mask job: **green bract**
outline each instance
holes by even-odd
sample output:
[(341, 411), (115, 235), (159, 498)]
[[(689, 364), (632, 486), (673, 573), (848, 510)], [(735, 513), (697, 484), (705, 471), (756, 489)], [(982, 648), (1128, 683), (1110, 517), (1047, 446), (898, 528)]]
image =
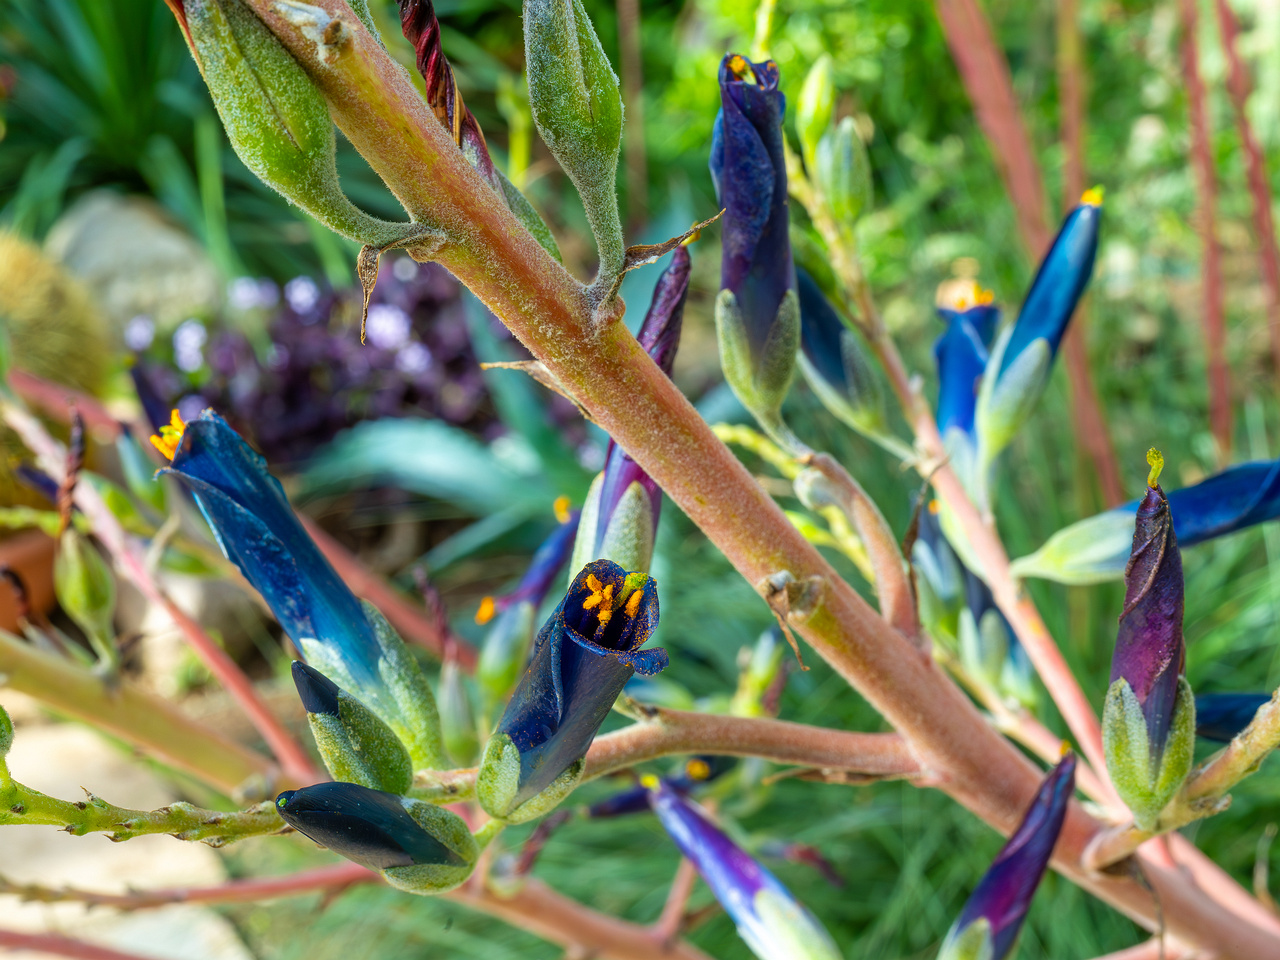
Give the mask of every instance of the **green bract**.
[(822, 136), (815, 150), (812, 174), (838, 224), (847, 230), (870, 207), (872, 198), (871, 172), (864, 145), (857, 131), (853, 118), (845, 117), (839, 124)]
[(811, 174), (815, 165), (815, 154), (820, 141), (830, 126), (833, 114), (835, 91), (832, 79), (833, 61), (829, 54), (823, 54), (814, 63), (805, 79), (797, 105), (796, 126), (805, 162)]
[(624, 252), (615, 185), (623, 122), (623, 108), (619, 83), (580, 0), (526, 0), (524, 7), (525, 47), (530, 104), (538, 131), (579, 192), (600, 252), (600, 276), (612, 280), (622, 269)]
[(1179, 677), (1177, 699), (1163, 755), (1153, 757), (1149, 743), (1146, 720), (1141, 706), (1128, 682), (1122, 678), (1116, 680), (1108, 690), (1103, 713), (1103, 742), (1108, 772), (1118, 793), (1133, 813), (1135, 825), (1144, 830), (1154, 829), (1161, 813), (1181, 787), (1192, 767), (1195, 742), (1195, 698), (1185, 677)]
[(604, 476), (601, 472), (593, 482), (583, 508), (569, 568), (571, 572), (570, 579), (589, 562), (596, 559), (609, 559), (628, 570), (647, 571), (650, 566), (654, 545), (653, 508), (647, 491), (638, 481), (630, 484), (609, 519), (599, 550), (594, 550), (598, 534), (600, 502)]
[(753, 361), (749, 337), (737, 299), (730, 289), (721, 289), (715, 303), (715, 315), (721, 362), (726, 381), (741, 402), (775, 441), (787, 447), (793, 444), (789, 430), (782, 424), (781, 409), (793, 379), (800, 342), (801, 325), (798, 299), (794, 290), (787, 290), (782, 300), (757, 364)]
[(580, 783), (585, 767), (585, 761), (580, 759), (570, 766), (539, 794), (522, 803), (516, 803), (521, 771), (520, 754), (510, 736), (504, 733), (497, 733), (491, 737), (486, 746), (476, 779), (476, 796), (482, 807), (490, 816), (512, 823), (522, 823), (539, 817), (558, 806)]
[(100, 657), (106, 661), (114, 661), (114, 617), (116, 605), (115, 580), (106, 562), (91, 543), (73, 527), (69, 527), (61, 536), (54, 567), (55, 591), (60, 605), (85, 634)]
[(408, 753), (391, 729), (356, 699), (343, 691), (338, 696), (340, 714), (309, 713), (308, 718), (313, 736), (327, 770), (336, 780), (356, 783), (375, 789), (395, 793), (405, 793), (412, 784), (413, 772)]

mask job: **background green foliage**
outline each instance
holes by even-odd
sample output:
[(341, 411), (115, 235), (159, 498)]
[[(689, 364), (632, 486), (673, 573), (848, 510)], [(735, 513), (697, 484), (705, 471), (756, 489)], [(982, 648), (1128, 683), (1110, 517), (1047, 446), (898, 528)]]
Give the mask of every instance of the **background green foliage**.
[[(352, 253), (256, 183), (230, 151), (173, 19), (159, 0), (9, 0), (0, 7), (4, 139), (0, 141), (0, 223), (39, 240), (68, 203), (93, 186), (152, 194), (203, 243), (224, 274), (344, 276)], [(1088, 313), (1093, 371), (1130, 490), (1138, 492), (1151, 444), (1164, 450), (1173, 487), (1214, 470), (1197, 300), (1198, 250), (1175, 7), (1169, 0), (1085, 0), (1081, 5), (1088, 80), (1087, 168), (1107, 190), (1103, 240)], [(868, 139), (877, 201), (859, 231), (876, 294), (913, 370), (930, 370), (933, 290), (962, 257), (973, 259), (1007, 311), (1014, 311), (1033, 269), (1019, 242), (1014, 216), (927, 0), (780, 0), (772, 49), (793, 102), (811, 62), (825, 50), (834, 55), (839, 115), (854, 115)], [(940, 794), (897, 784), (851, 789), (785, 781), (739, 800), (744, 830), (815, 844), (829, 856), (847, 884), (834, 889), (805, 866), (777, 865), (779, 876), (827, 923), (847, 956), (870, 960), (929, 957), (1001, 841), (995, 834)], [(707, 216), (715, 207), (705, 159), (718, 98), (715, 68), (724, 50), (749, 47), (755, 9), (737, 0), (665, 0), (642, 6), (650, 224)], [(228, 910), (263, 958), (554, 957), (556, 949), (450, 904), (367, 887), (341, 896), (317, 917), (317, 897)], [(1280, 685), (1280, 533), (1273, 525), (1186, 552), (1188, 676), (1196, 690), (1255, 690)], [(1202, 39), (1221, 194), (1219, 237), (1225, 248), (1237, 459), (1275, 456), (1280, 439), (1241, 155), (1222, 81), (1224, 64), (1207, 4)], [(737, 651), (769, 623), (768, 611), (721, 557), (668, 503), (654, 568), (663, 591), (660, 641), (672, 649), (671, 678), (699, 697), (722, 695), (733, 687)], [(536, 872), (552, 886), (599, 908), (645, 923), (657, 917), (677, 856), (651, 817), (609, 823), (572, 822), (552, 839)], [(995, 508), (1012, 556), (1029, 552), (1057, 528), (1098, 508), (1089, 468), (1073, 449), (1065, 378), (1058, 373), (1035, 421), (1006, 457)], [(522, 61), (519, 4), (511, 0), (448, 0), (439, 4), (446, 52), (500, 163), (506, 163), (509, 114), (499, 109), (498, 92), (519, 83)], [(988, 3), (1053, 199), (1062, 200), (1053, 2)], [(1073, 589), (1034, 583), (1031, 591), (1087, 691), (1100, 708), (1122, 596), (1118, 585)], [(1020, 957), (1086, 957), (1138, 941), (1135, 926), (1051, 875), (1032, 909)], [(806, 389), (796, 388), (792, 418), (801, 437), (848, 463), (899, 532), (906, 526), (911, 492), (893, 463), (826, 417)], [(1279, 816), (1275, 760), (1237, 791), (1231, 812), (1196, 826), (1196, 842), (1248, 884), (1260, 831)], [(1258, 88), (1250, 108), (1274, 174), (1280, 165), (1280, 15), (1253, 0), (1238, 4)], [(435, 572), (463, 632), (476, 596), (516, 571), (536, 535), (507, 526), (474, 558), (442, 562)], [(814, 657), (811, 672), (793, 675), (781, 708), (785, 718), (853, 729), (882, 729), (877, 715)], [(716, 365), (710, 315), (719, 255), (713, 238), (694, 247), (695, 277), (677, 380), (695, 394), (713, 382)], [(567, 262), (585, 276), (592, 253), (580, 205), (540, 144), (534, 144), (528, 191), (559, 237)], [(303, 843), (251, 843), (227, 855), (237, 873), (277, 871), (325, 859)], [(371, 212), (394, 217), (394, 202), (345, 143), (339, 157), (349, 196)], [(693, 941), (723, 960), (749, 956), (722, 915), (693, 932)], [(617, 54), (617, 19), (613, 5), (587, 0), (607, 52)], [(398, 58), (412, 57), (395, 30), (394, 3), (371, 3)], [(546, 454), (546, 437), (509, 420), (508, 427)], [(552, 482), (569, 490), (585, 476), (571, 466)], [(645, 288), (638, 279), (627, 288), (634, 319)], [(636, 199), (623, 195), (624, 214), (637, 221)]]

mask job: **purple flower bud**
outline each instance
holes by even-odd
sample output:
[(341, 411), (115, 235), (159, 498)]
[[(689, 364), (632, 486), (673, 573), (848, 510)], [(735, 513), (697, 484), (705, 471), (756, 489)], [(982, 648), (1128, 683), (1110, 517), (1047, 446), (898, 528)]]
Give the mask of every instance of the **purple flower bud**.
[(719, 201), (725, 207), (721, 288), (731, 291), (737, 300), (753, 357), (762, 355), (786, 292), (797, 288), (789, 241), (788, 198), (782, 127), (786, 99), (778, 89), (779, 73), (774, 61), (754, 64), (737, 54), (728, 54), (721, 62), (719, 73), (722, 107), (714, 125), (710, 168)]
[(975, 923), (985, 921), (991, 945), (990, 960), (1001, 960), (1010, 955), (1034, 894), (1046, 870), (1063, 825), (1068, 804), (1073, 792), (1076, 757), (1069, 752), (1045, 779), (1019, 827), (1007, 841), (974, 891), (950, 931), (940, 953), (940, 959), (961, 955), (954, 949)]
[(1168, 737), (1178, 693), (1178, 678), (1183, 672), (1185, 653), (1183, 634), (1184, 586), (1181, 560), (1168, 502), (1158, 484), (1149, 488), (1138, 507), (1131, 555), (1125, 572), (1126, 592), (1112, 664), (1111, 683), (1123, 678), (1129, 683), (1146, 719), (1151, 755), (1160, 756)]
[(840, 954), (826, 929), (765, 867), (739, 847), (712, 822), (699, 805), (654, 776), (645, 778), (652, 807), (675, 844), (693, 864), (734, 923), (741, 937), (760, 960), (838, 960)]

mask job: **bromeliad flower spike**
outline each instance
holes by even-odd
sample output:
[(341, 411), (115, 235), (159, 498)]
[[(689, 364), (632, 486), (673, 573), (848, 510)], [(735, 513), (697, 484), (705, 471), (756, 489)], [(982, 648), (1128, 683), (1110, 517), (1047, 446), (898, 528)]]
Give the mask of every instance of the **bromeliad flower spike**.
[(644, 778), (652, 808), (680, 851), (693, 863), (708, 886), (734, 922), (741, 937), (760, 960), (839, 960), (841, 955), (825, 928), (766, 868), (730, 840), (694, 801), (655, 776)]
[(1073, 791), (1076, 760), (1074, 754), (1068, 753), (1045, 779), (1020, 825), (1001, 850), (971, 896), (949, 932), (937, 960), (1004, 960), (1012, 955), (1022, 925), (1035, 892), (1045, 872), (1064, 822), (1067, 807)]
[(1138, 507), (1131, 557), (1125, 572), (1126, 588), (1103, 719), (1103, 736), (1108, 770), (1118, 792), (1129, 807), (1139, 828), (1152, 830), (1161, 811), (1181, 786), (1191, 767), (1196, 727), (1194, 698), (1183, 673), (1185, 654), (1183, 634), (1184, 585), (1181, 561), (1168, 501), (1157, 483), (1164, 459), (1153, 449), (1147, 454), (1151, 467), (1146, 495)]
[(338, 854), (379, 873), (391, 885), (411, 893), (426, 894), (444, 893), (460, 885), (471, 873), (479, 853), (478, 844), (460, 817), (435, 805), (349, 783), (326, 782), (279, 794), (275, 806), (283, 819), (301, 833)]
[(1091, 277), (1096, 253), (1101, 216), (1102, 194), (1097, 188), (1084, 193), (1080, 204), (1069, 214), (1041, 264), (1015, 323), (1006, 329), (994, 347), (979, 397), (976, 416), (980, 450), (979, 469), (985, 471), (1026, 421), (1047, 384), (1052, 364), (1073, 312)]
[(369, 706), (405, 742), (416, 766), (440, 768), (439, 726), (433, 695), (416, 663), (381, 614), (355, 597), (302, 527), (277, 480), (270, 473), (265, 462), (219, 415), (207, 410), (198, 418), (185, 424), (175, 411), (170, 423), (152, 443), (173, 462), (169, 471), (191, 490), (222, 551), (260, 593), (290, 638), (313, 665)]
[(722, 106), (714, 126), (710, 167), (719, 202), (725, 208), (721, 289), (716, 301), (716, 320), (724, 375), (736, 395), (768, 433), (786, 437), (779, 410), (792, 380), (800, 332), (800, 316), (788, 229), (788, 194), (782, 128), (785, 99), (778, 89), (779, 73), (774, 61), (755, 64), (734, 53), (723, 58), (719, 72)]
[(629, 573), (607, 559), (587, 564), (574, 579), (559, 607), (539, 633), (532, 658), (488, 744), (477, 775), (476, 795), (489, 816), (519, 823), (542, 814), (557, 805), (581, 780), (585, 752), (625, 684), (633, 674), (652, 675), (667, 666), (667, 653), (661, 649), (640, 649), (656, 629), (659, 613), (656, 583), (644, 573)]

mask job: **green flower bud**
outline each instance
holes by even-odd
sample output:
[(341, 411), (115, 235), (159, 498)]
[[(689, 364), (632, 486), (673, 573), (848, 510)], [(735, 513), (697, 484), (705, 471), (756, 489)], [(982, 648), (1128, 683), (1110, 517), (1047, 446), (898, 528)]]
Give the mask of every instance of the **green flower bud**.
[(54, 567), (54, 582), (57, 599), (64, 610), (84, 633), (101, 659), (106, 662), (115, 662), (117, 655), (114, 642), (115, 634), (113, 622), (116, 605), (116, 587), (114, 577), (106, 562), (89, 540), (71, 526), (62, 533)]
[(851, 117), (845, 117), (837, 126), (824, 134), (816, 148), (813, 163), (813, 177), (838, 223), (847, 229), (872, 205), (872, 184), (870, 167), (865, 148)]
[(519, 601), (497, 615), (485, 639), (477, 666), (476, 677), (486, 701), (492, 704), (499, 703), (511, 692), (524, 670), (533, 638), (536, 612), (533, 602)]
[(1000, 689), (1005, 665), (1008, 658), (1008, 632), (1000, 615), (994, 608), (982, 611), (978, 619), (968, 607), (961, 611), (959, 618), (959, 654), (961, 662), (967, 672), (985, 681), (988, 686), (994, 689)]
[[(609, 471), (607, 467), (593, 482), (584, 505), (569, 569), (576, 572), (592, 560), (608, 559), (629, 570), (648, 571), (652, 559), (655, 531), (655, 509), (649, 488), (638, 478), (627, 485), (607, 517), (601, 518), (601, 500)], [(615, 446), (619, 460), (626, 456)], [(631, 462), (632, 472), (638, 473), (640, 469)]]
[(616, 194), (616, 168), (621, 143), (623, 108), (619, 83), (580, 0), (524, 0), (525, 48), (530, 104), (539, 133), (580, 194), (600, 253), (599, 277), (608, 287), (623, 268), (624, 248)]
[(299, 661), (292, 664), (293, 679), (305, 709), (314, 738), (326, 768), (335, 780), (356, 783), (369, 788), (398, 794), (406, 792), (412, 784), (413, 772), (408, 752), (389, 727), (362, 703), (315, 669)]
[(467, 691), (465, 679), (454, 660), (450, 658), (445, 660), (441, 670), (438, 692), (438, 701), (443, 742), (448, 754), (457, 765), (466, 766), (473, 764), (479, 753), (479, 742), (475, 718)]
[(375, 664), (382, 689), (369, 690), (355, 678), (333, 645), (304, 637), (300, 642), (306, 660), (344, 689), (356, 691), (368, 701), (371, 710), (386, 723), (407, 748), (415, 769), (446, 769), (439, 719), (434, 694), (420, 667), (398, 634), (377, 609), (367, 602), (362, 602), (363, 609), (372, 627), (380, 653)]
[(1011, 574), (1018, 578), (1036, 577), (1072, 585), (1088, 585), (1121, 579), (1133, 538), (1134, 522), (1132, 511), (1127, 509), (1115, 509), (1092, 516), (1057, 531), (1034, 553), (1015, 559), (1011, 565)]
[(777, 676), (782, 660), (784, 649), (777, 627), (772, 627), (762, 633), (749, 653), (746, 663), (739, 676), (738, 685), (728, 711), (735, 716), (757, 717), (766, 715), (763, 703), (764, 696)]
[(1143, 708), (1128, 681), (1122, 677), (1113, 682), (1107, 693), (1103, 718), (1103, 743), (1107, 769), (1119, 795), (1130, 809), (1139, 829), (1150, 830), (1155, 828), (1160, 814), (1182, 786), (1192, 767), (1195, 742), (1195, 698), (1185, 677), (1179, 676), (1175, 707), (1163, 752), (1153, 751), (1149, 742), (1148, 724)]
[(409, 224), (396, 224), (374, 218), (355, 207), (342, 192), (335, 163), (335, 135), (327, 104), (301, 66), (243, 0), (184, 0), (183, 11), (188, 40), (233, 148), (248, 168), (264, 182), (331, 229), (351, 239), (381, 248), (404, 239)]
[(835, 99), (835, 90), (832, 77), (833, 61), (829, 54), (824, 53), (812, 66), (804, 82), (797, 105), (796, 125), (804, 159), (811, 175), (815, 168), (815, 156), (819, 143), (831, 125)]

